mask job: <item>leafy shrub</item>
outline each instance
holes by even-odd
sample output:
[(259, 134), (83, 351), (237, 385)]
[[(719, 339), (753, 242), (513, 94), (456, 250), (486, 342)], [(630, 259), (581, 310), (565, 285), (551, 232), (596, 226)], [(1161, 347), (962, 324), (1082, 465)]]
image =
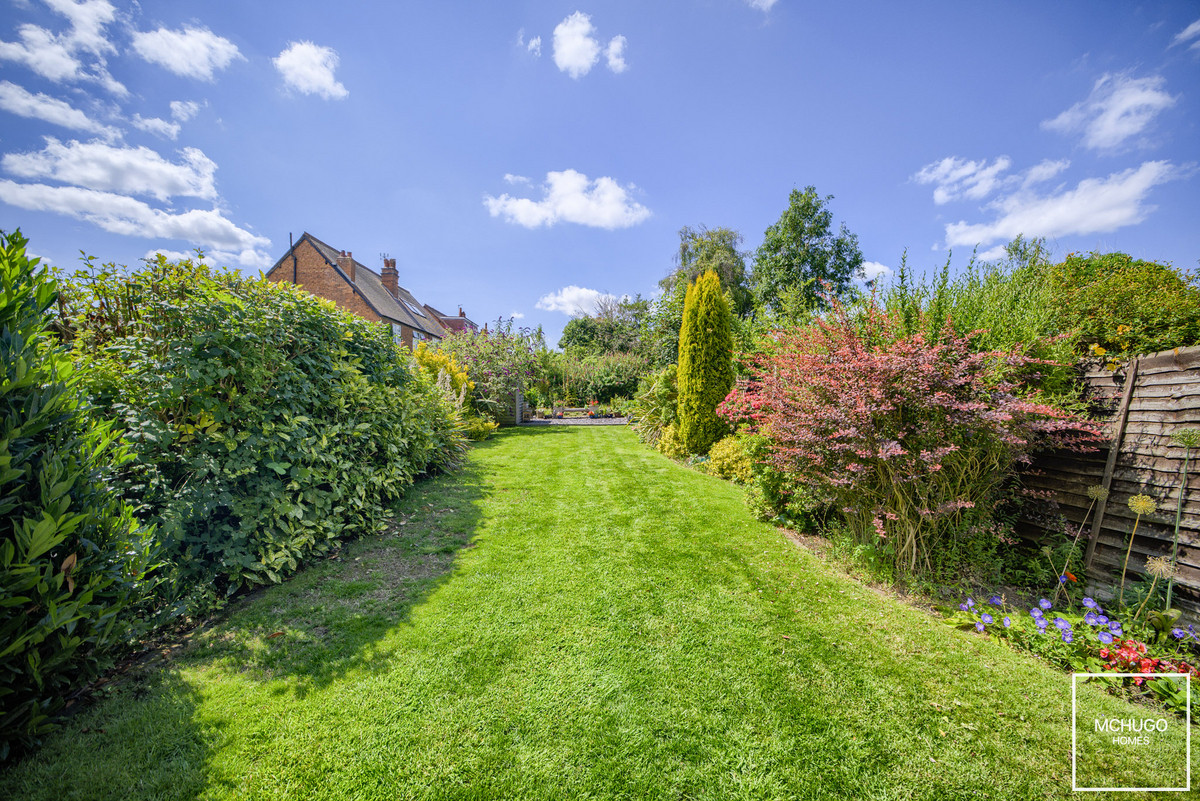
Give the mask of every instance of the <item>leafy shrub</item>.
[(469, 439), (475, 441), (480, 441), (485, 440), (491, 436), (499, 426), (495, 421), (476, 414), (469, 414), (463, 418), (462, 426), (464, 435)]
[(413, 351), (413, 357), (429, 379), (436, 382), (443, 373), (449, 382), (449, 389), (456, 395), (462, 392), (465, 387), (468, 392), (474, 389), (475, 385), (470, 379), (467, 371), (459, 365), (453, 353), (446, 352), (436, 348), (430, 348), (426, 342), (421, 341)]
[(909, 336), (923, 333), (927, 341), (936, 341), (948, 330), (961, 337), (975, 333), (969, 344), (974, 351), (1017, 351), (1033, 360), (1021, 376), (1029, 390), (1037, 390), (1057, 405), (1075, 409), (1084, 408), (1074, 370), (1076, 337), (1061, 325), (1059, 303), (1042, 239), (1029, 241), (1019, 237), (1006, 247), (1007, 255), (1003, 261), (979, 263), (973, 259), (960, 274), (951, 279), (948, 260), (934, 283), (915, 282), (903, 262), (894, 281), (881, 294), (886, 311), (899, 317), (903, 334)]
[(523, 390), (536, 373), (542, 343), (540, 332), (522, 328), (514, 328), (512, 319), (499, 319), (493, 323), (490, 330), (456, 332), (439, 342), (440, 351), (454, 357), (455, 361), (465, 369), (475, 384), (474, 396), (476, 409), (483, 414), (493, 414), (501, 408), (512, 408), (516, 392)]
[(670, 458), (679, 460), (686, 458), (689, 454), (679, 434), (677, 423), (670, 423), (662, 430), (661, 435), (655, 445), (657, 450)]
[(642, 379), (638, 392), (633, 401), (634, 430), (642, 441), (651, 445), (657, 444), (667, 426), (676, 423), (677, 390), (677, 368), (673, 363), (661, 370)]
[(641, 377), (648, 371), (648, 361), (643, 357), (634, 353), (611, 352), (592, 356), (578, 363), (576, 373), (579, 386), (577, 393), (578, 397), (605, 403), (617, 397), (631, 395), (637, 390)]
[(1077, 331), (1080, 349), (1092, 348), (1094, 352), (1129, 356), (1200, 344), (1200, 291), (1194, 275), (1180, 272), (1169, 266), (1135, 259), (1123, 253), (1093, 254), (1086, 256), (1072, 255), (1050, 270), (1050, 286), (1054, 294), (1058, 325), (1064, 330)]
[(716, 272), (705, 272), (689, 287), (686, 295), (679, 344), (678, 381), (678, 430), (684, 445), (690, 453), (706, 454), (711, 446), (729, 430), (725, 421), (716, 414), (716, 409), (733, 385), (732, 322), (729, 306), (721, 290), (720, 280)]
[(361, 319), (295, 287), (215, 271), (202, 263), (161, 259), (127, 275), (110, 268), (79, 275), (65, 301), (64, 320), (89, 389), (102, 413), (119, 421), (136, 459), (121, 470), (119, 486), (147, 520), (156, 523), (172, 574), (163, 598), (177, 612), (204, 609), (243, 586), (278, 582), (304, 560), (327, 553), (341, 537), (358, 535), (382, 525), (384, 505), (399, 496), (419, 473), (453, 466), (463, 447), (454, 408), (381, 326)]
[(741, 438), (735, 435), (731, 435), (715, 443), (710, 450), (707, 468), (709, 472), (721, 478), (741, 484), (747, 484), (751, 482), (754, 476), (753, 463), (746, 451)]
[(47, 337), (47, 310), (56, 300), (57, 285), (25, 255), (26, 240), (18, 232), (0, 236), (0, 467), (0, 607), (6, 610), (0, 625), (0, 761), (14, 748), (33, 746), (48, 729), (70, 693), (98, 674), (113, 646), (124, 641), (134, 625), (133, 609), (148, 593), (151, 560), (150, 531), (140, 526), (111, 486), (111, 466), (128, 458), (109, 424), (93, 421), (66, 354)]
[(1015, 353), (972, 353), (969, 339), (947, 331), (940, 342), (929, 342), (923, 333), (903, 336), (900, 319), (871, 304), (855, 319), (835, 300), (829, 317), (805, 328), (780, 333), (772, 351), (754, 366), (756, 378), (727, 398), (721, 410), (732, 422), (746, 422), (770, 441), (768, 463), (791, 479), (791, 487), (809, 485), (808, 506), (828, 504), (841, 513), (862, 542), (886, 542), (898, 567), (907, 573), (931, 569), (933, 550), (951, 544), (974, 525), (987, 520), (1015, 466), (1038, 445), (1084, 448), (1096, 439), (1094, 427), (1055, 408), (1018, 397), (1010, 375), (1028, 366), (1029, 358)]

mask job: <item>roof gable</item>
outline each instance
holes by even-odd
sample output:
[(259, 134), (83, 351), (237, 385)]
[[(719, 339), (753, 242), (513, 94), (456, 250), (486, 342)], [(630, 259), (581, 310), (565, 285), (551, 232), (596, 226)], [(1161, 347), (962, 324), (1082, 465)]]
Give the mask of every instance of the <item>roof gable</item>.
[[(422, 306), (406, 288), (398, 287), (398, 297), (393, 296), (383, 284), (381, 275), (354, 259), (354, 281), (340, 268), (337, 260), (342, 253), (305, 231), (289, 251), (274, 265), (273, 270), (285, 261), (295, 247), (307, 240), (333, 270), (346, 281), (375, 312), (389, 321), (403, 324), (437, 338), (444, 338), (448, 333), (440, 322), (423, 313)], [(414, 313), (413, 309), (421, 309), (421, 314)]]

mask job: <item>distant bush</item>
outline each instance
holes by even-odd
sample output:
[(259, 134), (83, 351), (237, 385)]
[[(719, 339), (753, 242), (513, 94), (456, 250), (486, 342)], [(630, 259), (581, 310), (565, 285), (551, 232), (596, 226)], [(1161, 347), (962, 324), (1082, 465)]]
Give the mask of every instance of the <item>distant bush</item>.
[(1051, 268), (1049, 284), (1054, 297), (1055, 321), (1061, 329), (1075, 331), (1080, 352), (1112, 357), (1126, 357), (1200, 344), (1200, 292), (1195, 275), (1180, 272), (1169, 266), (1135, 259), (1123, 253), (1093, 254), (1086, 256), (1072, 255)]
[(134, 609), (149, 592), (152, 551), (148, 530), (140, 526), (112, 486), (112, 467), (128, 458), (125, 449), (115, 438), (111, 424), (94, 422), (67, 356), (47, 334), (48, 310), (56, 299), (57, 285), (25, 253), (26, 240), (18, 233), (0, 236), (0, 513), (0, 687), (0, 762), (12, 751), (37, 744), (71, 693), (99, 673), (114, 645), (124, 642), (134, 626)]
[(118, 420), (135, 458), (121, 469), (119, 486), (144, 519), (155, 524), (169, 565), (163, 600), (176, 612), (201, 611), (244, 586), (279, 582), (303, 561), (329, 552), (339, 538), (372, 531), (383, 523), (385, 506), (421, 473), (453, 466), (463, 446), (454, 409), (382, 326), (358, 318), (293, 286), (217, 271), (188, 259), (172, 264), (161, 257), (144, 268), (124, 274), (111, 267), (77, 275), (64, 299), (63, 322), (88, 389), (104, 416)]

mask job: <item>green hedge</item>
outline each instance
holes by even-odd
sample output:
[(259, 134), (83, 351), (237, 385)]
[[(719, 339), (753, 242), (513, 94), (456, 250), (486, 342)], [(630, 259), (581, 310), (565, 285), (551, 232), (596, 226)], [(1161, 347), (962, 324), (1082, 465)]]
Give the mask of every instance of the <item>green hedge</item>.
[(47, 312), (57, 297), (57, 284), (27, 256), (20, 232), (0, 236), (0, 428), (0, 759), (37, 743), (72, 692), (98, 674), (113, 646), (129, 636), (134, 618), (130, 609), (149, 592), (150, 531), (140, 526), (111, 485), (113, 466), (128, 458), (109, 424), (93, 422), (68, 358), (47, 331)]
[(384, 509), (418, 474), (451, 466), (465, 448), (454, 406), (413, 363), (408, 352), (394, 343), (387, 327), (360, 319), (291, 285), (220, 272), (190, 260), (171, 263), (161, 259), (129, 274), (110, 268), (77, 275), (65, 304), (64, 327), (74, 339), (74, 353), (97, 405), (120, 423), (136, 458), (120, 472), (120, 487), (146, 521), (155, 523), (168, 563), (171, 590), (162, 598), (171, 614), (208, 609), (242, 586), (278, 582), (305, 561), (329, 552), (340, 538), (372, 531), (385, 519)]

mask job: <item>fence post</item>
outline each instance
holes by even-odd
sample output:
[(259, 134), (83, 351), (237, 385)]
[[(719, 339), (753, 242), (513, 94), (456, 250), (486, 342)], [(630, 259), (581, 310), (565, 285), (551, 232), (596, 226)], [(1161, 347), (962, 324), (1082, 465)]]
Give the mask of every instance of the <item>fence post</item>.
[(1126, 383), (1116, 416), (1116, 426), (1110, 447), (1101, 485), (1106, 492), (1105, 496), (1097, 503), (1097, 507), (1089, 537), (1084, 559), (1085, 572), (1091, 567), (1099, 535), (1103, 522), (1108, 498), (1107, 492), (1110, 488), (1117, 458), (1118, 458), (1125, 431), (1129, 408), (1138, 376), (1140, 357), (1131, 362), (1127, 371)]

